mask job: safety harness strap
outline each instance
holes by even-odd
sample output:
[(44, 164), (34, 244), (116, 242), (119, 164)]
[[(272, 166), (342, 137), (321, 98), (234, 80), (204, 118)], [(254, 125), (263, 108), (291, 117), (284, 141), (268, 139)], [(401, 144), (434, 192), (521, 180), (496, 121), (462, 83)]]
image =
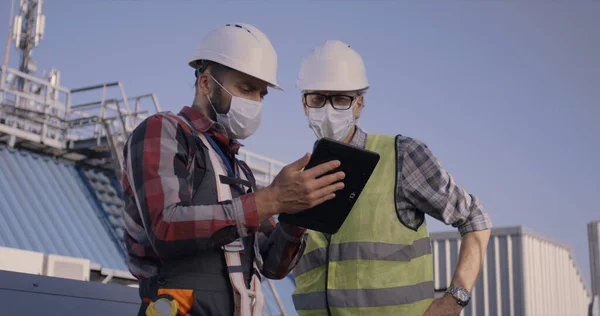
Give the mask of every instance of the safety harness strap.
[[(245, 285), (240, 252), (244, 251), (244, 246), (241, 237), (231, 243), (222, 247), (224, 251), (230, 279), (232, 284), (235, 309), (235, 316), (254, 316), (263, 315), (264, 309), (264, 298), (260, 282), (256, 260), (253, 264), (255, 273), (253, 273), (249, 290)], [(208, 148), (209, 156), (214, 170), (215, 178), (217, 184), (218, 202), (232, 200), (231, 185), (250, 184), (246, 175), (246, 171), (240, 172), (237, 163), (235, 167), (236, 173), (242, 181), (222, 181), (222, 179), (231, 179), (225, 170), (227, 170), (225, 164), (204, 134), (198, 132), (197, 135)], [(256, 237), (254, 246), (255, 256), (260, 262), (260, 254), (257, 250), (257, 239)]]
[(238, 178), (234, 178), (220, 175), (222, 176), (219, 177), (221, 182), (222, 183), (230, 185), (239, 185), (244, 186), (249, 188), (251, 187), (251, 183), (249, 181)]

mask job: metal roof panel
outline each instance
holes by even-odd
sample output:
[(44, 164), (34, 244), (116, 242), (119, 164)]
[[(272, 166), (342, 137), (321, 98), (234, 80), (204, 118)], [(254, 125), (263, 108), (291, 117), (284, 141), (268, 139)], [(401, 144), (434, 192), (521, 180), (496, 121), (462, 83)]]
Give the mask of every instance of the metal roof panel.
[(103, 215), (73, 164), (28, 152), (1, 147), (0, 152), (0, 246), (24, 249), (50, 254), (55, 254), (89, 259), (103, 267), (127, 271), (123, 254), (106, 228), (99, 219)]

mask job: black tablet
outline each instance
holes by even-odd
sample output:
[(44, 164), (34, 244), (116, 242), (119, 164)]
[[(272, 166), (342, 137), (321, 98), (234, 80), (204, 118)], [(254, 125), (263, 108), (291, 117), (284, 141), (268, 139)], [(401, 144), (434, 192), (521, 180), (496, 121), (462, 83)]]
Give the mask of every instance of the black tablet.
[(278, 219), (282, 222), (326, 233), (333, 234), (338, 231), (349, 214), (378, 163), (380, 158), (378, 153), (350, 145), (327, 138), (321, 138), (316, 143), (311, 158), (305, 169), (306, 170), (323, 163), (333, 160), (339, 160), (342, 164), (336, 169), (326, 174), (331, 174), (340, 171), (345, 172), (344, 188), (336, 192), (336, 197), (332, 199), (305, 211), (294, 214), (280, 213)]

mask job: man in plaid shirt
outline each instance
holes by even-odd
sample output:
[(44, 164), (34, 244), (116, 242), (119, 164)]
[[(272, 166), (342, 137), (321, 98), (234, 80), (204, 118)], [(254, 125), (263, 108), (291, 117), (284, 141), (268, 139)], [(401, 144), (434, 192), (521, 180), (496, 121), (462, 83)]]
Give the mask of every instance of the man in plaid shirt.
[(260, 292), (260, 274), (273, 279), (282, 279), (295, 266), (304, 249), (305, 229), (275, 222), (272, 217), (283, 212), (296, 213), (333, 198), (343, 186), (341, 173), (318, 177), (338, 167), (339, 161), (330, 162), (302, 171), (309, 158), (309, 154), (285, 167), (268, 187), (257, 190), (250, 168), (235, 157), (240, 147), (237, 139), (243, 139), (254, 133), (260, 122), (261, 102), (267, 93), (267, 87), (280, 89), (276, 82), (277, 56), (267, 37), (255, 27), (245, 24), (228, 24), (213, 31), (206, 36), (189, 63), (196, 73), (196, 94), (192, 106), (183, 108), (178, 115), (168, 112), (155, 114), (136, 127), (125, 145), (122, 183), (124, 188), (127, 255), (129, 270), (139, 279), (142, 304), (138, 315), (165, 309), (164, 315), (174, 312), (180, 315), (260, 315), (265, 302)]
[[(297, 84), (302, 91), (302, 101), (310, 126), (318, 138), (326, 137), (380, 153), (380, 160), (370, 180), (338, 233), (331, 235), (310, 231), (305, 252), (294, 271), (297, 287), (293, 297), (295, 306), (300, 315), (403, 315), (407, 316), (436, 315), (458, 315), (470, 299), (470, 292), (475, 282), (482, 264), (490, 234), (491, 221), (477, 198), (459, 186), (433, 155), (426, 145), (418, 140), (400, 135), (394, 136), (368, 134), (356, 125), (363, 108), (364, 95), (369, 86), (364, 65), (360, 55), (348, 45), (340, 41), (326, 41), (307, 55), (302, 62)], [(457, 228), (463, 237), (457, 265), (451, 284), (441, 284), (448, 287), (447, 293), (441, 298), (434, 300), (433, 266), (431, 260), (431, 246), (425, 222), (425, 214)]]

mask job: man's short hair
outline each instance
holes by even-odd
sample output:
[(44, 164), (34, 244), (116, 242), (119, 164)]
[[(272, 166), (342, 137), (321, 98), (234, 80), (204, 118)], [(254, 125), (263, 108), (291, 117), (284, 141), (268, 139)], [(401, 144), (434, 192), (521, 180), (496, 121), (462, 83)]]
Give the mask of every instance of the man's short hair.
[(210, 73), (217, 81), (222, 82), (222, 78), (224, 74), (232, 69), (228, 67), (218, 63), (206, 60), (204, 60), (199, 62), (199, 67), (195, 71), (195, 76), (196, 78), (195, 83), (197, 86), (197, 81), (199, 76), (205, 72), (210, 67)]

